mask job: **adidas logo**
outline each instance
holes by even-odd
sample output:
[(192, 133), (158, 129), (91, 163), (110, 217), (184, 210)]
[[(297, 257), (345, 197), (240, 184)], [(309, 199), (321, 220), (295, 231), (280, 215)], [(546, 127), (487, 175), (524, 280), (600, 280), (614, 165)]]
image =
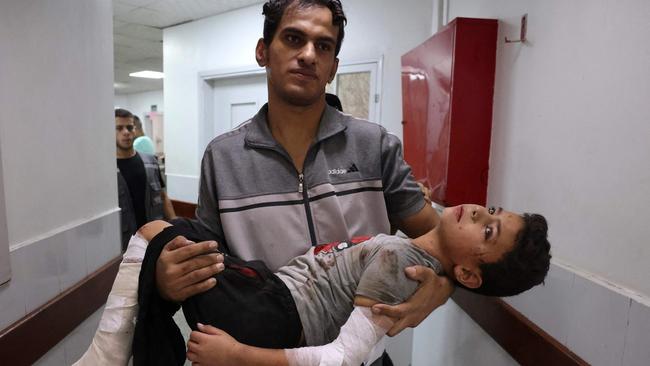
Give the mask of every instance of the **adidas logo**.
[(359, 172), (359, 171), (357, 167), (353, 162), (351, 165), (351, 166), (346, 169), (339, 168), (335, 169), (331, 169), (327, 171), (331, 175), (340, 175), (349, 173), (354, 172)]

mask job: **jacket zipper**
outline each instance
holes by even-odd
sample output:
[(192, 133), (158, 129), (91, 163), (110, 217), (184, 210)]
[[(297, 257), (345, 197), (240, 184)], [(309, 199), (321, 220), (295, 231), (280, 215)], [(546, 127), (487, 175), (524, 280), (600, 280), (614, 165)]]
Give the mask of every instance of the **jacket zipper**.
[[(316, 246), (318, 244), (316, 239), (315, 230), (313, 219), (311, 212), (310, 204), (307, 189), (305, 189), (304, 174), (296, 169), (296, 172), (298, 176), (298, 193), (301, 193), (303, 197), (303, 204), (305, 208), (306, 215), (309, 233), (312, 246)], [(275, 147), (265, 146), (256, 146), (259, 148), (269, 149), (278, 153), (286, 159), (290, 163), (293, 165), (293, 163), (291, 159), (288, 155), (283, 149), (279, 149)], [(309, 155), (313, 148), (313, 146), (308, 149), (306, 161)]]
[(309, 232), (312, 246), (316, 246), (318, 244), (316, 238), (315, 231), (312, 214), (311, 215), (311, 210), (308, 192), (304, 187), (304, 174), (299, 172), (298, 175), (298, 192), (302, 194), (306, 215)]

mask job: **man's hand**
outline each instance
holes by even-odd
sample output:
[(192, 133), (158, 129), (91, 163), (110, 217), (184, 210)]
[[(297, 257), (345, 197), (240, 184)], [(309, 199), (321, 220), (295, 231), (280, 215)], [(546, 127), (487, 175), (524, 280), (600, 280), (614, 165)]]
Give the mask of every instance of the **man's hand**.
[(191, 332), (187, 346), (187, 359), (195, 364), (206, 365), (231, 365), (236, 364), (235, 359), (240, 352), (239, 350), (243, 345), (237, 341), (227, 333), (215, 327), (198, 323), (197, 326), (199, 330)]
[(216, 285), (216, 279), (211, 277), (224, 269), (223, 255), (212, 253), (218, 246), (216, 242), (212, 241), (203, 242), (195, 244), (182, 236), (178, 236), (164, 246), (156, 265), (156, 282), (158, 290), (161, 296), (169, 301), (180, 302), (196, 294), (206, 291)]
[(408, 301), (398, 305), (392, 306), (384, 304), (376, 304), (371, 308), (374, 313), (388, 316), (398, 320), (387, 333), (391, 337), (397, 335), (404, 329), (408, 327), (414, 327), (418, 325), (435, 309), (439, 306), (445, 303), (453, 291), (453, 286), (449, 279), (443, 276), (439, 276), (430, 268), (423, 266), (413, 266), (405, 269), (406, 276), (421, 283), (418, 290), (410, 297)]

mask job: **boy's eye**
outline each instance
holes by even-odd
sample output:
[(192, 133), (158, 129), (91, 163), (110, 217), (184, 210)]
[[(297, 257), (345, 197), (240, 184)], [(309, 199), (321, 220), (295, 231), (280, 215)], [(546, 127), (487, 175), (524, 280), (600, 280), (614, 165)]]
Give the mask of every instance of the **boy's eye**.
[(488, 226), (488, 227), (485, 228), (485, 240), (489, 240), (490, 236), (491, 237), (493, 230), (492, 228)]
[(491, 216), (492, 215), (496, 212), (496, 208), (493, 206), (492, 206), (488, 208), (488, 212)]

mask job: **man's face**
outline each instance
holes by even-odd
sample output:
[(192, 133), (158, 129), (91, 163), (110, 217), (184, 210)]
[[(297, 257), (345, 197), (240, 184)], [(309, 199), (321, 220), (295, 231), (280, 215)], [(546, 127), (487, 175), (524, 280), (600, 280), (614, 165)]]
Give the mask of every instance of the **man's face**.
[(517, 235), (523, 228), (524, 223), (522, 217), (514, 213), (498, 208), (487, 209), (481, 206), (472, 204), (446, 208), (441, 215), (439, 227), (441, 246), (453, 262), (471, 267), (476, 267), (482, 263), (492, 263), (498, 261), (508, 252), (513, 249)]
[(116, 142), (117, 148), (124, 150), (128, 150), (132, 149), (133, 145), (134, 135), (134, 124), (131, 118), (115, 117), (116, 129)]
[(273, 39), (268, 47), (260, 40), (256, 50), (256, 58), (259, 64), (267, 68), (267, 77), (269, 89), (269, 99), (276, 97), (292, 105), (305, 106), (313, 104), (323, 97), (327, 83), (332, 80), (337, 70), (338, 60), (335, 56), (338, 32), (338, 27), (332, 24), (332, 13), (328, 8), (316, 5), (305, 8), (289, 6), (286, 10), (278, 27)]

